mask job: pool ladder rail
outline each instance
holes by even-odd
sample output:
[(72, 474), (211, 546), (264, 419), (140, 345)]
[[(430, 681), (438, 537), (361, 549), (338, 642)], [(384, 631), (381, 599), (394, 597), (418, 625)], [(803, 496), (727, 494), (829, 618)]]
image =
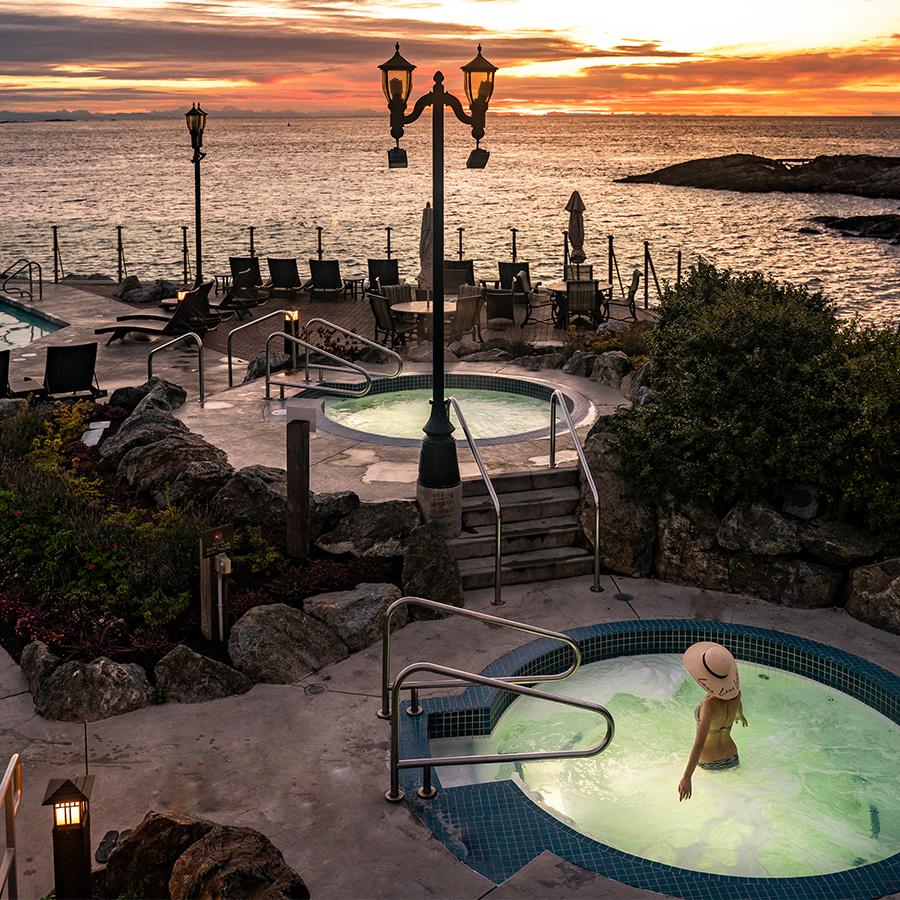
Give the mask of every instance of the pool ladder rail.
[[(433, 767), (499, 763), (534, 760), (590, 757), (602, 753), (613, 739), (615, 728), (613, 716), (601, 705), (578, 699), (544, 693), (529, 686), (538, 683), (562, 681), (576, 672), (581, 664), (581, 653), (576, 641), (562, 633), (519, 622), (418, 597), (403, 597), (391, 604), (385, 614), (382, 648), (382, 707), (377, 716), (390, 719), (391, 727), (390, 756), (390, 787), (384, 797), (390, 802), (400, 802), (405, 795), (399, 784), (399, 770), (407, 768), (423, 768), (422, 784), (417, 791), (419, 798), (430, 799), (438, 794), (432, 783), (431, 771)], [(607, 727), (604, 736), (599, 743), (585, 749), (443, 757), (399, 758), (400, 723), (400, 698), (402, 690), (411, 690), (411, 701), (406, 713), (411, 716), (419, 716), (424, 711), (419, 704), (419, 690), (465, 686), (471, 684), (481, 685), (596, 713), (605, 719)], [(542, 675), (489, 677), (429, 662), (414, 663), (401, 670), (390, 685), (390, 626), (393, 613), (402, 606), (417, 606), (467, 618), (564, 643), (572, 649), (573, 660), (564, 672)], [(441, 681), (419, 681), (408, 684), (408, 679), (419, 671), (444, 676)]]
[[(42, 267), (38, 262), (24, 258), (19, 258), (0, 273), (0, 291), (30, 302), (43, 301), (43, 286)], [(18, 283), (27, 279), (28, 287), (26, 288)], [(38, 294), (35, 298), (35, 274)]]

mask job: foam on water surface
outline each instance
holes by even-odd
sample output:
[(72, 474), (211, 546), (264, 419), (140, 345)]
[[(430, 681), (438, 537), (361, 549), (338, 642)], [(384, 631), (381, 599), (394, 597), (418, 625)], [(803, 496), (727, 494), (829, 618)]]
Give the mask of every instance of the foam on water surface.
[[(695, 771), (692, 799), (679, 803), (677, 789), (695, 734), (694, 709), (704, 693), (684, 672), (680, 656), (659, 654), (614, 659), (591, 664), (564, 683), (543, 685), (543, 691), (596, 701), (608, 707), (616, 722), (616, 737), (608, 749), (597, 757), (439, 770), (443, 785), (511, 778), (545, 809), (584, 833), (618, 849), (673, 866), (728, 875), (787, 877), (829, 873), (884, 859), (900, 851), (900, 729), (871, 708), (831, 688), (780, 670), (740, 663), (744, 705), (749, 727), (731, 730), (742, 761), (738, 768), (720, 772)], [(590, 746), (601, 739), (605, 726), (599, 716), (521, 697), (507, 710), (490, 737), (432, 741), (432, 754), (514, 752)]]

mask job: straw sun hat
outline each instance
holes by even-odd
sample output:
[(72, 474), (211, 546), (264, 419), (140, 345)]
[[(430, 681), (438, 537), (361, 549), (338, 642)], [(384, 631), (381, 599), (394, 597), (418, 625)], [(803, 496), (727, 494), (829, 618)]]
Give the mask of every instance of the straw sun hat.
[(696, 643), (689, 647), (684, 655), (684, 664), (688, 672), (701, 687), (717, 699), (730, 700), (737, 696), (740, 690), (740, 685), (736, 661), (731, 653), (723, 645), (706, 641)]

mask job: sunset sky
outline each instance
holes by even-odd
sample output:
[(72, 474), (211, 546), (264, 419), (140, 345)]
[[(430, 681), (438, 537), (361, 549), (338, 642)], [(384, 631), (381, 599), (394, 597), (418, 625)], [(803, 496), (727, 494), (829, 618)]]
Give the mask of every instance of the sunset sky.
[(444, 69), (450, 89), (460, 89), (458, 66), (472, 57), (478, 40), (491, 62), (501, 67), (492, 108), (512, 112), (900, 115), (900, 0), (703, 0), (602, 3), (597, 0), (393, 0), (0, 0), (0, 109), (19, 111), (86, 109), (98, 112), (172, 110), (197, 99), (211, 110), (233, 107), (332, 113), (382, 109), (377, 66), (391, 55), (395, 39), (406, 57), (419, 66), (414, 90), (423, 90), (435, 68)]

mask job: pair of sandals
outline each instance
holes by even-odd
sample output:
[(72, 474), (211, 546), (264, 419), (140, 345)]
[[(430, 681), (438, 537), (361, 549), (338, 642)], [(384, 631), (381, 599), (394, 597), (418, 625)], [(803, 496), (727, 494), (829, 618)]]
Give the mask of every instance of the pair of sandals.
[(116, 846), (120, 843), (125, 841), (132, 834), (132, 829), (128, 829), (121, 832), (113, 830), (106, 833), (101, 841), (95, 854), (95, 859), (97, 863), (104, 864), (108, 861), (110, 855)]

